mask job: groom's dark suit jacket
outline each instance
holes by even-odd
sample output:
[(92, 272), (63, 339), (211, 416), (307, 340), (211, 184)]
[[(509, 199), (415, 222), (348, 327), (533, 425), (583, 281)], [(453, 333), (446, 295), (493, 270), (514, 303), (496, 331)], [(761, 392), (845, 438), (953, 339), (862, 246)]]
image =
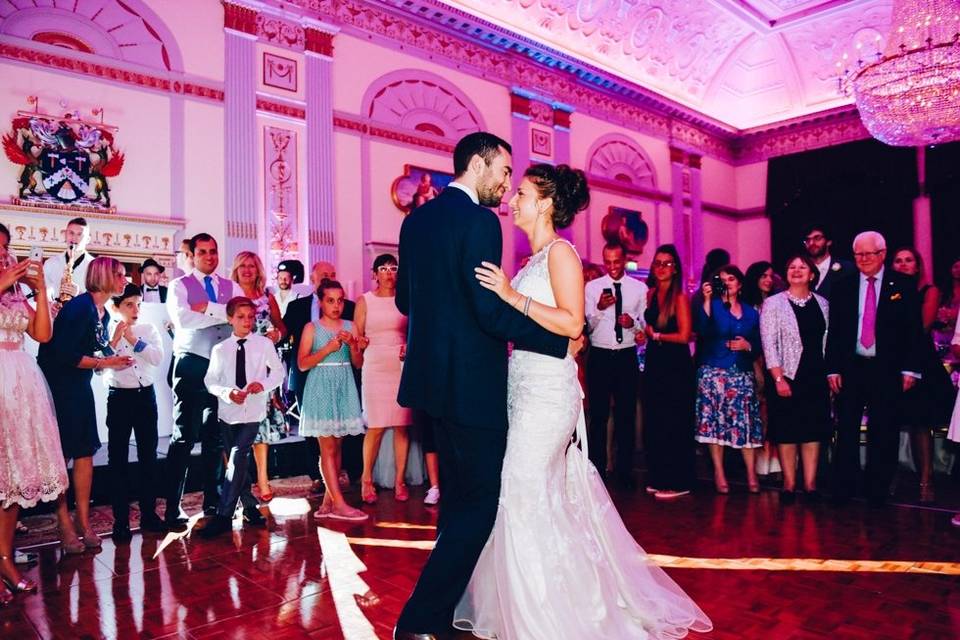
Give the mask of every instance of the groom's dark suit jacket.
[(563, 358), (567, 352), (568, 340), (543, 329), (479, 284), (473, 270), (484, 261), (500, 264), (502, 255), (502, 235), (498, 217), (488, 209), (474, 204), (466, 192), (449, 186), (435, 198), (412, 212), (403, 223), (400, 235), (396, 302), (398, 309), (408, 317), (408, 343), (398, 397), (399, 404), (466, 426), (493, 429), (506, 429), (507, 341), (513, 341), (516, 348)]

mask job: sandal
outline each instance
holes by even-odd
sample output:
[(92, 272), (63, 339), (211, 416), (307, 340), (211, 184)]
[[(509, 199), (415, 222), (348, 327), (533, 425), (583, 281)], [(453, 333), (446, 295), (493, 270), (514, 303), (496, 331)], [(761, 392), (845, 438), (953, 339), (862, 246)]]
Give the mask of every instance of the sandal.
[(318, 519), (328, 517), (332, 511), (332, 506), (326, 504), (322, 504), (313, 514), (313, 518)]
[(373, 504), (377, 502), (377, 495), (375, 487), (372, 481), (361, 481), (361, 497), (363, 502), (367, 504)]
[(339, 512), (332, 510), (326, 517), (333, 519), (358, 522), (366, 520), (370, 517), (368, 514), (358, 509), (347, 506), (346, 505), (343, 511)]
[(395, 500), (399, 502), (405, 502), (409, 500), (409, 495), (408, 490), (405, 484), (402, 483), (395, 486)]

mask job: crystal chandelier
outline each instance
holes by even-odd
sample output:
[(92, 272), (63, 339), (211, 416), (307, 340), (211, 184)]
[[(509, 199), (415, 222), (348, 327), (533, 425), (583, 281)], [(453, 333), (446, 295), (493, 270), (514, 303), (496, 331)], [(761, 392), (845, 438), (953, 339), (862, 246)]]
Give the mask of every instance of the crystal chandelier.
[[(855, 62), (845, 53), (837, 64), (840, 90), (847, 95), (852, 92), (863, 123), (872, 136), (887, 144), (895, 146), (921, 146), (943, 143), (960, 139), (960, 0), (894, 0), (892, 28), (883, 51), (879, 51), (880, 36), (871, 43), (856, 42)], [(872, 45), (877, 51), (865, 59), (863, 49)]]

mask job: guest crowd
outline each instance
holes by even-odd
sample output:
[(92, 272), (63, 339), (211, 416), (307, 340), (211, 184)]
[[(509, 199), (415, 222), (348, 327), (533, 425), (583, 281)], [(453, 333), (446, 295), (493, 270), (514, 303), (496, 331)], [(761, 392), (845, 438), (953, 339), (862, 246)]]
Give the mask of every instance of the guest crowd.
[[(378, 487), (392, 488), (395, 500), (408, 501), (410, 476), (428, 475), (427, 505), (440, 502), (440, 480), (429, 415), (414, 414), (396, 401), (406, 347), (406, 318), (395, 306), (398, 259), (386, 253), (373, 260), (373, 289), (351, 302), (330, 263), (313, 264), (306, 292), (296, 288), (305, 271), (297, 261), (280, 263), (272, 290), (261, 257), (247, 250), (234, 256), (229, 278), (221, 276), (218, 240), (204, 232), (184, 241), (176, 260), (182, 274), (166, 283), (165, 268), (151, 258), (139, 265), (140, 285), (131, 284), (120, 261), (86, 253), (90, 235), (86, 220), (77, 217), (65, 228), (70, 251), (39, 263), (12, 257), (9, 231), (0, 224), (0, 566), (0, 605), (37, 586), (21, 577), (15, 563), (14, 534), (20, 509), (55, 501), (62, 550), (71, 555), (102, 544), (89, 519), (94, 455), (101, 446), (92, 381), (96, 375), (107, 389), (106, 415), (114, 542), (130, 540), (130, 486), (137, 486), (141, 531), (184, 531), (195, 519), (181, 507), (192, 450), (199, 443), (204, 525), (199, 534), (210, 538), (230, 529), (239, 506), (248, 525), (263, 525), (261, 506), (271, 501), (268, 447), (288, 436), (292, 424), (308, 442), (315, 490), (326, 487), (316, 517), (362, 522), (369, 514), (346, 501), (342, 486), (359, 478), (362, 503), (376, 503)], [(784, 264), (756, 263), (743, 272), (721, 248), (711, 251), (691, 297), (673, 244), (655, 249), (646, 282), (627, 274), (627, 250), (616, 242), (603, 247), (603, 270), (585, 264), (587, 349), (579, 356), (584, 369), (591, 458), (599, 473), (624, 490), (635, 489), (634, 458), (638, 400), (642, 411), (645, 490), (661, 499), (678, 499), (694, 489), (697, 442), (707, 445), (716, 493), (730, 493), (725, 450), (740, 450), (749, 493), (759, 493), (762, 476), (782, 472), (781, 504), (821, 501), (821, 473), (829, 465), (832, 501), (842, 505), (861, 491), (872, 506), (885, 504), (897, 466), (900, 430), (910, 430), (920, 481), (920, 501), (933, 502), (933, 428), (948, 423), (955, 393), (936, 347), (952, 341), (954, 357), (960, 358), (960, 259), (953, 265), (947, 287), (926, 283), (920, 254), (908, 246), (889, 253), (883, 236), (867, 230), (853, 240), (854, 264), (833, 257), (828, 229), (812, 225)], [(155, 384), (166, 376), (174, 393), (173, 430), (163, 470), (157, 462), (158, 414)], [(171, 323), (172, 353), (165, 353), (159, 328), (141, 319), (142, 304), (164, 305)], [(131, 482), (128, 456), (131, 433), (136, 439), (139, 478)], [(23, 349), (25, 335), (41, 344), (36, 361)], [(72, 463), (73, 517), (66, 498), (68, 462)], [(866, 467), (860, 479), (861, 432), (866, 423)], [(956, 416), (949, 436), (960, 441), (960, 415)], [(643, 374), (636, 354), (642, 344)]]

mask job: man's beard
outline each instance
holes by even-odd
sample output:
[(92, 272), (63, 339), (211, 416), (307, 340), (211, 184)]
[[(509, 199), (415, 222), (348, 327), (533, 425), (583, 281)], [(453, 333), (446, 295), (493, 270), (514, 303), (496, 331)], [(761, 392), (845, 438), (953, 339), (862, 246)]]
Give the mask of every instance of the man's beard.
[(279, 289), (285, 291), (290, 289), (291, 285), (288, 283), (278, 283), (278, 285)]
[(824, 246), (823, 248), (816, 251), (809, 251), (810, 257), (816, 261), (820, 261), (827, 255), (828, 251), (828, 247)]
[(478, 187), (478, 198), (480, 206), (489, 207), (499, 207), (502, 200), (502, 195), (498, 192), (500, 191), (499, 187)]

